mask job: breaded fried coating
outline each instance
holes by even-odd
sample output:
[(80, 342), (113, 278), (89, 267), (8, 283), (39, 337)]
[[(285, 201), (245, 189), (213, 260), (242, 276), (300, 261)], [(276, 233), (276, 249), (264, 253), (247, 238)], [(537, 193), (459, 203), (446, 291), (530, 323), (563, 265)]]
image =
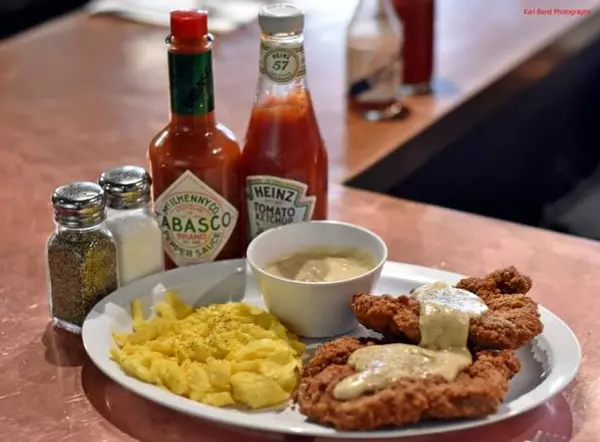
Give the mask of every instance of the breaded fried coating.
[(310, 360), (303, 368), (301, 374), (302, 377), (308, 377), (316, 375), (329, 365), (341, 365), (345, 364), (350, 354), (362, 347), (379, 343), (379, 340), (367, 338), (357, 338), (344, 336), (331, 341), (328, 341), (319, 346)]
[(372, 340), (363, 340), (345, 337), (327, 343), (320, 347), (303, 371), (301, 380), (295, 395), (300, 412), (316, 422), (334, 427), (339, 430), (371, 430), (390, 425), (399, 426), (430, 419), (471, 418), (482, 417), (496, 412), (508, 389), (508, 380), (520, 370), (520, 364), (513, 351), (475, 350), (474, 363), (459, 374), (456, 380), (450, 382), (439, 376), (433, 376), (423, 379), (401, 379), (384, 389), (374, 393), (345, 401), (337, 401), (333, 395), (333, 389), (340, 380), (354, 373), (353, 368), (345, 363), (355, 350), (366, 345), (378, 345)]
[[(516, 349), (527, 344), (542, 332), (543, 328), (536, 303), (526, 294), (531, 288), (531, 279), (521, 274), (513, 267), (491, 273), (484, 278), (467, 278), (460, 281), (456, 287), (473, 292), (483, 300), (489, 310), (480, 317), (470, 320), (469, 342), (478, 347), (496, 349)], [(380, 296), (363, 293), (354, 295), (351, 306), (361, 324), (386, 336), (397, 336), (416, 344), (420, 342), (421, 336), (419, 326), (420, 305), (418, 300), (408, 295), (394, 297), (387, 295)]]
[(483, 278), (470, 277), (460, 280), (456, 285), (456, 287), (476, 294), (486, 302), (490, 299), (500, 296), (510, 294), (526, 294), (532, 289), (532, 281), (530, 277), (520, 274), (514, 266), (495, 271)]

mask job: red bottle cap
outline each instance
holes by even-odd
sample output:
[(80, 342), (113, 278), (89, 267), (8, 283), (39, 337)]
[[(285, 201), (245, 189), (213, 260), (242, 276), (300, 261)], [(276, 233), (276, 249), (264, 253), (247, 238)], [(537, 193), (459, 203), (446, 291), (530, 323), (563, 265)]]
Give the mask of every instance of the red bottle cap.
[(176, 38), (183, 39), (203, 38), (208, 32), (208, 16), (206, 11), (196, 10), (179, 10), (170, 12), (170, 21), (171, 35)]

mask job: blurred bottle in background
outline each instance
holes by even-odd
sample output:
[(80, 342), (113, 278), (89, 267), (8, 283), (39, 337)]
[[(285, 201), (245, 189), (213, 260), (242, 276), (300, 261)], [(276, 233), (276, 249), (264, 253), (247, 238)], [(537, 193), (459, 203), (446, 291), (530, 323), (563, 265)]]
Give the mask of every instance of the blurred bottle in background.
[(434, 45), (434, 0), (393, 0), (393, 5), (404, 26), (404, 44), (402, 49), (403, 71), (401, 75), (403, 86), (403, 92), (410, 94), (421, 94), (431, 92), (431, 84), (433, 69)]
[(371, 121), (377, 121), (392, 118), (403, 114), (403, 108), (400, 98), (400, 91), (402, 68), (401, 54), (403, 42), (403, 27), (393, 8), (390, 0), (360, 0), (347, 29), (347, 90), (350, 109)]

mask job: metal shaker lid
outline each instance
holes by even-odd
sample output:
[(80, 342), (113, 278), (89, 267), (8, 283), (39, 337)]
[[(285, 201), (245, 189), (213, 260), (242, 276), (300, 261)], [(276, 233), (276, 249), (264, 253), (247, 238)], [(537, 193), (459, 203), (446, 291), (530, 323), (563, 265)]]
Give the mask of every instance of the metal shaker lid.
[(275, 4), (269, 5), (262, 8), (259, 14), (259, 24), (263, 32), (272, 34), (279, 33), (299, 33), (303, 31), (304, 27), (304, 14), (302, 10), (296, 6), (291, 4)]
[(146, 204), (150, 201), (151, 180), (150, 176), (143, 167), (128, 165), (123, 165), (107, 170), (100, 174), (98, 181), (99, 185), (103, 188), (106, 194), (106, 198), (107, 206), (113, 209), (131, 209), (140, 207)]
[(56, 222), (66, 227), (82, 228), (96, 225), (103, 221), (106, 217), (104, 192), (100, 186), (91, 182), (79, 182), (73, 182), (59, 187), (52, 193), (52, 201), (54, 212)]

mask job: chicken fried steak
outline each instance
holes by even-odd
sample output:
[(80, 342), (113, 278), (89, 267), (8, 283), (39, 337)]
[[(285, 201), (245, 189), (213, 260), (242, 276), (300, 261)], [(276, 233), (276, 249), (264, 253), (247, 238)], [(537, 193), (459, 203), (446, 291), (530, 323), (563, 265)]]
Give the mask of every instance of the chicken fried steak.
[[(526, 294), (531, 288), (531, 278), (520, 274), (513, 266), (492, 273), (483, 278), (465, 278), (456, 285), (457, 289), (465, 290), (478, 296), (488, 309), (480, 315), (470, 319), (469, 328), (469, 339), (472, 344), (481, 348), (504, 349), (516, 349), (530, 342), (536, 336), (541, 333), (543, 328), (536, 303)], [(403, 295), (396, 297), (387, 295), (379, 296), (363, 293), (354, 295), (351, 306), (359, 321), (365, 326), (386, 336), (396, 336), (418, 344), (422, 339), (420, 327), (421, 307), (420, 299), (411, 295)]]
[(520, 370), (520, 364), (513, 351), (477, 350), (473, 352), (473, 363), (459, 373), (454, 380), (449, 381), (438, 375), (421, 378), (401, 378), (376, 391), (346, 400), (337, 400), (334, 391), (339, 382), (357, 373), (347, 361), (356, 351), (367, 346), (378, 346), (377, 341), (344, 337), (323, 344), (303, 370), (302, 377), (294, 398), (301, 412), (312, 420), (325, 425), (330, 425), (340, 430), (370, 430), (385, 426), (399, 426), (431, 419), (472, 418), (485, 416), (496, 412), (508, 389), (508, 380)]

